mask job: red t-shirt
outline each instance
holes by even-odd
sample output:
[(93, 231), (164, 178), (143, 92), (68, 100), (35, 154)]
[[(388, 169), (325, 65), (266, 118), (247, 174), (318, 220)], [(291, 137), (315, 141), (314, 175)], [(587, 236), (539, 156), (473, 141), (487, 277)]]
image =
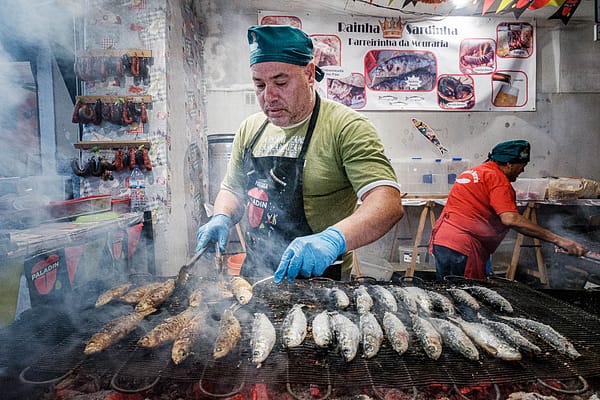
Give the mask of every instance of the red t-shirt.
[(452, 249), (468, 256), (465, 277), (477, 279), (485, 279), (485, 263), (504, 238), (509, 228), (502, 223), (499, 214), (506, 212), (518, 212), (515, 192), (510, 182), (495, 162), (485, 162), (460, 174), (450, 192), (445, 206), (433, 229), (431, 243), (444, 246)]

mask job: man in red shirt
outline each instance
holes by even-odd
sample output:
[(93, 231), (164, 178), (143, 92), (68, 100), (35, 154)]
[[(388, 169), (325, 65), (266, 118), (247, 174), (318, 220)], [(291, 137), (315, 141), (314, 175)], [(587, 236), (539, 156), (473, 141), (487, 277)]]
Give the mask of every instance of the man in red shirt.
[(456, 275), (474, 279), (484, 279), (486, 275), (486, 262), (511, 228), (522, 234), (552, 243), (567, 251), (572, 256), (582, 256), (587, 251), (581, 244), (558, 235), (536, 224), (519, 214), (516, 202), (516, 194), (511, 184), (524, 170), (530, 159), (530, 144), (524, 140), (512, 140), (497, 144), (488, 155), (486, 162), (461, 173), (450, 192), (445, 206), (432, 231), (430, 251), (435, 257), (437, 278), (441, 279), (448, 275)]

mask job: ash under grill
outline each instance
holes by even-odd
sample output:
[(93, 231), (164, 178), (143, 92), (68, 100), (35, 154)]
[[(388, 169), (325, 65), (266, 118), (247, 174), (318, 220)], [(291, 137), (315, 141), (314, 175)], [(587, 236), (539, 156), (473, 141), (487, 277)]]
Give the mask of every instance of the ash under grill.
[[(345, 362), (334, 348), (323, 349), (316, 346), (310, 332), (301, 346), (293, 349), (283, 349), (280, 339), (280, 327), (284, 317), (293, 304), (302, 303), (309, 323), (317, 313), (333, 306), (326, 301), (326, 290), (334, 286), (343, 289), (352, 299), (352, 292), (360, 283), (369, 286), (370, 282), (336, 282), (317, 280), (298, 280), (293, 285), (266, 283), (257, 285), (252, 302), (237, 310), (236, 314), (242, 325), (242, 339), (231, 353), (219, 360), (213, 360), (212, 349), (220, 315), (231, 303), (215, 301), (194, 354), (178, 366), (171, 362), (171, 345), (148, 349), (137, 346), (136, 341), (159, 322), (179, 310), (166, 305), (159, 313), (152, 315), (121, 341), (96, 355), (84, 356), (85, 343), (105, 322), (130, 310), (132, 305), (116, 304), (97, 309), (90, 304), (75, 314), (55, 313), (52, 318), (31, 315), (15, 324), (0, 335), (3, 347), (1, 365), (6, 365), (5, 372), (18, 372), (20, 386), (38, 388), (59, 384), (79, 374), (97, 376), (99, 389), (112, 390), (124, 393), (149, 393), (173, 384), (195, 393), (196, 398), (225, 398), (253, 390), (265, 383), (294, 398), (339, 397), (339, 393), (364, 393), (365, 389), (384, 398), (382, 394), (394, 390), (409, 394), (443, 388), (461, 396), (474, 391), (486, 392), (470, 398), (494, 398), (492, 394), (522, 384), (530, 387), (548, 381), (569, 382), (569, 393), (588, 389), (588, 381), (594, 382), (600, 378), (600, 318), (514, 281), (495, 280), (475, 283), (492, 288), (509, 300), (515, 309), (513, 315), (533, 319), (551, 326), (569, 339), (583, 356), (572, 360), (536, 339), (543, 352), (539, 355), (524, 355), (521, 361), (504, 361), (482, 353), (479, 361), (470, 361), (445, 347), (439, 360), (428, 359), (407, 323), (411, 338), (409, 349), (399, 356), (385, 340), (377, 356), (371, 359), (361, 357), (361, 348), (353, 361)], [(273, 350), (260, 369), (251, 364), (251, 328), (253, 312), (264, 312), (275, 325), (278, 337)], [(416, 282), (399, 285), (415, 285), (442, 293), (448, 288), (460, 286), (463, 282)], [(358, 323), (358, 315), (351, 304), (345, 314)], [(389, 282), (376, 282), (382, 286), (395, 285)]]

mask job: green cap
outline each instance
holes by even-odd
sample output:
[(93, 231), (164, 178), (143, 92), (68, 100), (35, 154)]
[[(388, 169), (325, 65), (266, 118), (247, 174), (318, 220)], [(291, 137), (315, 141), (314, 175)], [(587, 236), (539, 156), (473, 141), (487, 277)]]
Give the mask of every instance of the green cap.
[[(313, 43), (311, 38), (303, 31), (295, 27), (288, 25), (259, 25), (248, 28), (248, 42), (250, 46), (250, 65), (265, 62), (281, 62), (301, 66), (306, 66), (313, 58)], [(317, 66), (316, 69), (316, 80), (321, 81), (324, 75), (323, 71)]]
[(502, 142), (496, 145), (488, 155), (488, 160), (493, 160), (498, 162), (513, 163), (528, 163), (530, 160), (530, 151), (531, 147), (528, 141), (524, 140), (513, 140)]

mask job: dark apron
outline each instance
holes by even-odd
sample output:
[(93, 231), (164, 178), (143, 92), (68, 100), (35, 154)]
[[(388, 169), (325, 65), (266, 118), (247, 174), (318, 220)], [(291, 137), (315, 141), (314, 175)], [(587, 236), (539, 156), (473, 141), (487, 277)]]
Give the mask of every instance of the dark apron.
[[(243, 170), (247, 177), (247, 193), (248, 199), (246, 242), (247, 255), (241, 271), (242, 276), (253, 279), (259, 279), (272, 275), (279, 265), (283, 253), (291, 241), (297, 237), (313, 234), (305, 215), (303, 197), (303, 172), (306, 154), (316, 123), (319, 111), (320, 100), (318, 94), (316, 100), (302, 148), (297, 158), (273, 156), (259, 157), (252, 156), (252, 149), (264, 131), (269, 121), (265, 121), (254, 135), (243, 156)], [(337, 268), (329, 267), (322, 276), (341, 280), (341, 266), (337, 264)]]

